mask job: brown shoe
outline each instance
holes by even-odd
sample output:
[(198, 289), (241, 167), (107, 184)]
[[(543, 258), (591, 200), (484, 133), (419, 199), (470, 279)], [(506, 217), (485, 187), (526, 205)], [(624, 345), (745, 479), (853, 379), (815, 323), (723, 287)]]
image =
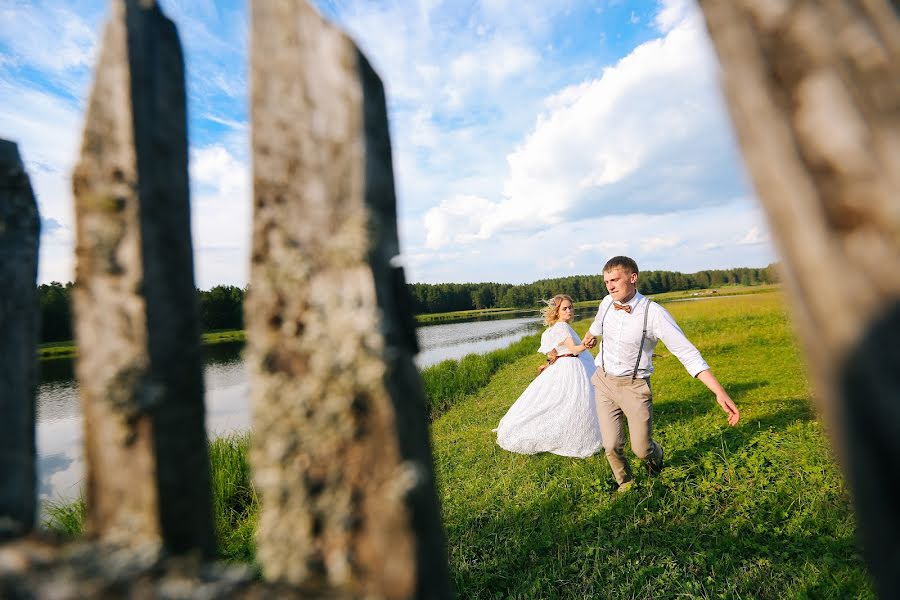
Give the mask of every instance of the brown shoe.
[(634, 485), (634, 479), (622, 483), (618, 485), (617, 493), (623, 493), (628, 491)]

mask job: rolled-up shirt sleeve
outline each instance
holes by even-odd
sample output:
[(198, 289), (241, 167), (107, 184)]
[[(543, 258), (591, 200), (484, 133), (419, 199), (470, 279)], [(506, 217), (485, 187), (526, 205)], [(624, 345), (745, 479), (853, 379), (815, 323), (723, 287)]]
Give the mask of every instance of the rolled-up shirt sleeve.
[(679, 360), (692, 377), (696, 377), (701, 372), (710, 368), (697, 349), (686, 337), (683, 332), (668, 312), (657, 304), (654, 317), (654, 333)]
[(604, 309), (605, 299), (599, 305), (597, 314), (593, 322), (589, 328), (589, 332), (596, 337), (600, 337), (603, 333), (602, 328), (603, 330), (602, 318)]

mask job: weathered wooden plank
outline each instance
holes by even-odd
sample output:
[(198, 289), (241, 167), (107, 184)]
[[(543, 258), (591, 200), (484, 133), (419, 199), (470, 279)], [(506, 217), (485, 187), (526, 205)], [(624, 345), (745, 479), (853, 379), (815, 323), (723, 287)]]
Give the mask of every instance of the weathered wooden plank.
[(381, 83), (351, 40), (321, 19), (304, 1), (252, 2), (251, 68), (254, 187), (254, 216), (250, 290), (246, 310), (254, 421), (252, 465), (262, 504), (256, 553), (267, 577), (297, 583), (320, 582), (367, 597), (400, 598), (443, 598), (450, 594), (445, 548), (440, 525), (421, 382), (411, 359), (417, 349), (402, 269), (390, 263), (398, 253), (395, 204), (388, 125)]
[(36, 288), (39, 236), (39, 215), (34, 195), (16, 144), (0, 139), (0, 416), (0, 526), (0, 539), (23, 534), (32, 528), (35, 520), (36, 494), (35, 415), (36, 352), (39, 324), (39, 308)]
[(764, 2), (749, 0), (700, 0), (723, 69), (722, 82), (745, 159), (783, 259), (782, 269), (799, 337), (803, 343), (817, 389), (816, 400), (825, 417), (850, 482), (869, 562), (884, 597), (900, 596), (900, 519), (895, 508), (900, 504), (900, 413), (897, 409), (900, 350), (894, 341), (900, 332), (900, 33), (897, 11), (885, 0), (804, 0)]
[(168, 550), (178, 552), (197, 549), (210, 556), (214, 551), (205, 432), (198, 315), (191, 248), (187, 163), (187, 139), (183, 61), (176, 29), (152, 1), (118, 0), (111, 3), (111, 18), (106, 27), (87, 114), (80, 161), (73, 175), (76, 215), (76, 284), (73, 297), (79, 355), (76, 368), (84, 412), (89, 530), (94, 534), (117, 543), (163, 543)]
[(60, 545), (59, 540), (43, 539), (36, 535), (19, 539), (0, 545), (0, 598), (7, 600), (26, 600), (49, 598), (60, 600), (176, 599), (187, 600), (354, 600), (354, 596), (335, 590), (295, 586), (281, 582), (261, 582), (251, 565), (200, 562), (192, 555), (167, 556), (157, 553), (135, 552), (133, 548), (113, 546), (79, 540)]

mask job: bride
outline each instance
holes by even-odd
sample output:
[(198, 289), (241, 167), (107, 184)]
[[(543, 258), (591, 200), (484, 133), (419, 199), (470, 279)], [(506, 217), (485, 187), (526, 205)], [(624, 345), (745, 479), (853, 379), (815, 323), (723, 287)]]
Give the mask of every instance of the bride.
[(547, 452), (570, 457), (587, 457), (597, 452), (602, 446), (593, 390), (590, 378), (595, 369), (591, 355), (580, 341), (580, 337), (570, 325), (574, 312), (572, 299), (566, 295), (556, 295), (542, 312), (547, 328), (542, 335), (539, 352), (549, 354), (555, 349), (558, 357), (553, 363), (550, 358), (538, 376), (524, 391), (501, 420), (496, 430), (498, 445), (509, 451), (524, 454)]

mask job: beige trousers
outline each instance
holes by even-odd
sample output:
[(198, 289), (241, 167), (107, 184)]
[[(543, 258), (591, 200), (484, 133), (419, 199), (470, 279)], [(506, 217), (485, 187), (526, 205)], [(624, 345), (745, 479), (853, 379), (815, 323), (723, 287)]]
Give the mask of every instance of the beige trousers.
[(594, 386), (597, 413), (606, 455), (616, 481), (620, 484), (632, 480), (632, 472), (624, 453), (625, 436), (623, 418), (627, 420), (632, 450), (642, 460), (648, 461), (652, 465), (659, 465), (662, 458), (662, 449), (652, 438), (652, 418), (653, 414), (652, 395), (649, 379), (639, 378), (634, 379), (630, 376), (619, 377), (608, 375), (598, 368), (591, 379)]

